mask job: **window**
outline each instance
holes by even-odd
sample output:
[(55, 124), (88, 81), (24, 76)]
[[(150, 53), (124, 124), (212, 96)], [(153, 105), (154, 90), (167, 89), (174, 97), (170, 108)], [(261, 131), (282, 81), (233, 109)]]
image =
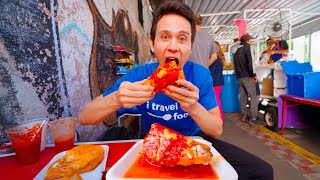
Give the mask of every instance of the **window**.
[(292, 42), (292, 49), (291, 53), (293, 53), (295, 58), (299, 63), (308, 62), (309, 62), (310, 58), (309, 57), (309, 36), (307, 35), (305, 36), (301, 36), (293, 39)]
[(320, 43), (320, 31), (318, 31), (311, 34), (311, 64), (313, 67), (313, 71), (320, 71), (320, 55), (319, 51)]

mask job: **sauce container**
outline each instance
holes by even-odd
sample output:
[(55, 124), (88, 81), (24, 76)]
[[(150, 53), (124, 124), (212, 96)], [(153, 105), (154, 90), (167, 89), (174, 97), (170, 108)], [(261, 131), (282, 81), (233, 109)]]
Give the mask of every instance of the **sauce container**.
[(75, 117), (67, 117), (69, 118), (65, 118), (51, 121), (50, 123), (49, 121), (49, 126), (53, 139), (55, 146), (55, 148), (58, 153), (63, 151), (68, 150), (74, 147), (74, 143), (76, 124), (77, 118)]
[(8, 137), (12, 143), (13, 148), (16, 154), (16, 157), (19, 163), (24, 164), (30, 164), (35, 162), (39, 160), (40, 158), (40, 149), (42, 133), (42, 129), (45, 121), (39, 121), (35, 122), (31, 122), (11, 128), (7, 129), (6, 133)]

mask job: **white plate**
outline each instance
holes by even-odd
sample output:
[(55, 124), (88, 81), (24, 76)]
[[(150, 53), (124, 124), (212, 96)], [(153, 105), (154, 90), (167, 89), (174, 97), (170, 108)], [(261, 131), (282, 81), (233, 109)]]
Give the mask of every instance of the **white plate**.
[[(106, 175), (106, 179), (119, 180), (140, 180), (136, 178), (135, 179), (131, 178), (122, 178), (123, 174), (128, 170), (133, 163), (137, 157), (142, 147), (143, 141), (144, 140), (140, 140), (118, 161), (110, 168)], [(211, 151), (213, 155), (213, 159), (210, 163), (213, 168), (219, 176), (221, 180), (237, 180), (238, 176), (235, 170), (221, 155), (214, 147), (212, 147), (211, 143), (205, 140), (201, 139), (196, 139), (196, 141), (209, 145), (211, 147)]]
[[(104, 158), (100, 164), (93, 170), (85, 173), (81, 173), (80, 176), (85, 180), (97, 179), (101, 179), (103, 174), (102, 172), (105, 170), (106, 162), (108, 155), (109, 147), (106, 145), (101, 145), (104, 149)], [(34, 179), (35, 180), (43, 180), (49, 167), (60, 158), (67, 153), (64, 151), (54, 156), (50, 162), (40, 171)]]

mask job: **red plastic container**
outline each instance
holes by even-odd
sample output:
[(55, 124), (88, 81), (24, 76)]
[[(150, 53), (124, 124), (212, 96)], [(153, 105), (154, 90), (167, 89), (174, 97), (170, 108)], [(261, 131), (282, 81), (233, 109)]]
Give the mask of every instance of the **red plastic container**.
[(70, 117), (68, 118), (67, 118), (56, 120), (49, 122), (50, 131), (51, 131), (55, 146), (57, 152), (61, 152), (67, 150), (68, 150), (74, 147), (74, 139), (75, 135), (76, 123), (77, 118), (75, 117)]
[(8, 136), (12, 143), (13, 148), (16, 154), (16, 157), (19, 163), (24, 164), (30, 164), (35, 162), (39, 160), (40, 158), (40, 151), (41, 137), (43, 125), (42, 123), (37, 123), (31, 122), (33, 123), (30, 123), (11, 128), (6, 130), (6, 132)]

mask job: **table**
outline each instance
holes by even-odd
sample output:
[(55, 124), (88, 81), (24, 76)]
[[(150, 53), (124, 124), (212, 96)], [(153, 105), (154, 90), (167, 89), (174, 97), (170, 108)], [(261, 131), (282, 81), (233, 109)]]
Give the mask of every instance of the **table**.
[[(305, 105), (310, 105), (316, 107), (320, 107), (320, 99), (316, 98), (312, 99), (310, 98), (306, 98), (288, 94), (284, 94), (279, 96), (278, 101), (278, 119), (281, 119), (281, 123), (280, 125), (280, 120), (278, 123), (278, 127), (282, 126), (281, 127), (281, 133), (283, 136), (284, 132), (284, 128), (288, 126), (293, 125), (296, 127), (304, 127), (304, 125), (299, 122), (299, 118), (302, 116), (299, 114), (306, 114), (310, 112), (302, 112), (303, 110), (298, 111), (300, 106)], [(288, 119), (287, 115), (288, 116), (290, 117)]]
[[(21, 165), (16, 161), (15, 156), (11, 156), (5, 157), (0, 158), (0, 175), (1, 179), (11, 179), (15, 180), (22, 179), (33, 179), (42, 169), (42, 168), (46, 166), (53, 157), (57, 154), (54, 147), (50, 146), (45, 148), (45, 150), (41, 152), (39, 161), (35, 163), (28, 165)], [(106, 171), (109, 169), (125, 154), (138, 140), (129, 140), (125, 141), (123, 140), (121, 141), (105, 141), (97, 142), (75, 143), (78, 144), (100, 144), (109, 146), (109, 151), (106, 166)], [(105, 172), (104, 174), (102, 179), (105, 179)]]

